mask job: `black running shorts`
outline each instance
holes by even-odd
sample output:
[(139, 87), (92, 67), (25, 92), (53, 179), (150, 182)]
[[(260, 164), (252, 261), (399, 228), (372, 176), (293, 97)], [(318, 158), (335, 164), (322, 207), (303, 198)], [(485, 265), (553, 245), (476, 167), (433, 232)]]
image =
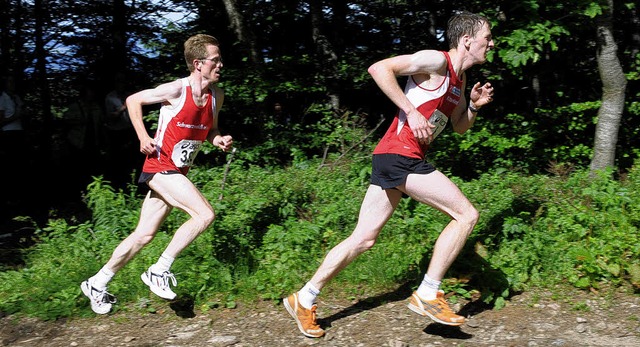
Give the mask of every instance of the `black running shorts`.
[(396, 154), (374, 154), (372, 162), (372, 171), (370, 183), (381, 187), (384, 189), (389, 189), (394, 188), (405, 183), (408, 175), (412, 173), (419, 174), (429, 174), (436, 170), (432, 164), (426, 162), (422, 159), (412, 158)]
[[(139, 178), (138, 183), (141, 184), (147, 184), (156, 173), (152, 173), (142, 172)], [(171, 174), (180, 174), (180, 171), (174, 170), (169, 170), (165, 171), (158, 172), (161, 174), (166, 174), (164, 175)]]
[[(142, 194), (147, 194), (147, 193), (150, 189), (149, 185), (148, 187), (148, 182), (153, 178), (156, 173), (141, 172), (138, 182), (138, 192)], [(157, 173), (168, 175), (169, 174), (181, 174), (180, 171), (174, 170), (167, 170), (169, 171), (163, 171)]]

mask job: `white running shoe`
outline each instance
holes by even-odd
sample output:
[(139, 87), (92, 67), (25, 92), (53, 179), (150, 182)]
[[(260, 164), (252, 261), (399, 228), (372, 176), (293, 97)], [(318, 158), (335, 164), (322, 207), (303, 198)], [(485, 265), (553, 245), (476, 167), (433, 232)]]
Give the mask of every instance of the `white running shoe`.
[(172, 300), (176, 297), (176, 293), (173, 292), (170, 287), (169, 280), (171, 280), (171, 284), (176, 287), (177, 281), (172, 273), (168, 271), (166, 271), (161, 274), (152, 273), (151, 269), (149, 269), (142, 274), (141, 275), (141, 280), (149, 287), (152, 292), (160, 297), (168, 300)]
[(106, 314), (111, 311), (112, 304), (116, 303), (116, 298), (112, 294), (108, 293), (106, 288), (102, 290), (100, 290), (92, 286), (93, 282), (90, 277), (90, 279), (83, 281), (80, 286), (83, 294), (89, 298), (91, 304), (91, 308), (95, 313), (100, 314)]

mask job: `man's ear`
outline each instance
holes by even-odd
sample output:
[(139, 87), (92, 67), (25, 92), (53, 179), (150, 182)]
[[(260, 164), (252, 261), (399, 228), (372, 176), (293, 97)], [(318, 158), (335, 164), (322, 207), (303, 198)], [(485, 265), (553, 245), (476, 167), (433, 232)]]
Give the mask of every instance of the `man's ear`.
[(468, 50), (470, 47), (470, 46), (472, 39), (469, 35), (464, 35), (462, 38), (463, 43), (466, 49)]
[(200, 70), (200, 64), (202, 64), (202, 61), (198, 59), (194, 59), (192, 64), (193, 64), (195, 70), (201, 71)]

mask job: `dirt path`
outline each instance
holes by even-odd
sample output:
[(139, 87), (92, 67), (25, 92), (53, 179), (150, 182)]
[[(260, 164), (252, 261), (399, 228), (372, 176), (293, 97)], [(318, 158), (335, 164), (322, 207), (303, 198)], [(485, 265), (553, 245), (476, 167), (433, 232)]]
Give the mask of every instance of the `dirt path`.
[(617, 295), (613, 298), (602, 298), (592, 294), (577, 292), (565, 293), (552, 299), (550, 294), (529, 292), (512, 297), (503, 310), (489, 310), (473, 303), (455, 307), (471, 319), (460, 328), (444, 327), (418, 316), (406, 308), (406, 292), (400, 291), (367, 298), (361, 301), (346, 301), (335, 298), (321, 298), (318, 311), (319, 323), (328, 331), (324, 338), (312, 339), (302, 336), (280, 303), (260, 302), (251, 307), (241, 304), (235, 309), (215, 309), (205, 312), (172, 310), (168, 302), (157, 312), (144, 314), (137, 310), (123, 310), (112, 315), (81, 319), (71, 319), (52, 322), (4, 317), (0, 319), (0, 338), (3, 346), (55, 347), (84, 346), (191, 346), (229, 346), (240, 347), (275, 346), (279, 347), (294, 346), (384, 346), (388, 347), (429, 346), (556, 346), (570, 347), (601, 346), (640, 347), (640, 295)]

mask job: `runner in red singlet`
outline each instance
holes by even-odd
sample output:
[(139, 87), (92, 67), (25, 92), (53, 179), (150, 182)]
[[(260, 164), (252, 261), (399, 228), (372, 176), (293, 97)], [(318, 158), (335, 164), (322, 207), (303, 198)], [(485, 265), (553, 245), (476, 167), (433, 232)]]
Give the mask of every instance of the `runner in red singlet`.
[[(373, 246), (381, 230), (390, 217), (404, 195), (435, 208), (450, 216), (451, 220), (436, 241), (431, 261), (421, 284), (409, 299), (408, 306), (412, 311), (445, 325), (460, 325), (466, 319), (452, 312), (439, 287), (444, 275), (462, 248), (478, 219), (478, 212), (454, 183), (425, 160), (425, 151), (449, 122), (456, 133), (463, 133), (471, 127), (480, 108), (492, 101), (494, 88), (488, 83), (477, 83), (471, 88), (469, 105), (464, 95), (466, 84), (465, 71), (475, 65), (485, 63), (487, 52), (494, 47), (488, 20), (478, 15), (464, 12), (451, 17), (447, 28), (448, 52), (424, 50), (379, 61), (369, 68), (369, 72), (379, 87), (398, 108), (392, 124), (375, 149), (373, 154), (371, 183), (363, 200), (357, 224), (352, 234), (329, 252), (312, 278), (303, 288), (283, 300), (286, 309), (296, 322), (300, 331), (307, 337), (322, 337), (325, 331), (316, 322), (316, 298), (324, 286), (359, 255)], [(407, 76), (407, 83), (403, 91), (397, 80), (397, 76)]]
[[(129, 96), (126, 101), (128, 111), (140, 143), (140, 152), (147, 155), (139, 182), (148, 185), (149, 190), (142, 205), (138, 224), (133, 232), (117, 246), (108, 262), (92, 277), (81, 283), (81, 289), (90, 300), (92, 310), (99, 314), (108, 314), (116, 298), (107, 291), (107, 285), (114, 275), (132, 259), (143, 247), (151, 241), (170, 212), (175, 207), (189, 214), (190, 218), (176, 230), (174, 236), (156, 263), (150, 266), (141, 276), (141, 280), (158, 296), (170, 300), (176, 297), (170, 286), (176, 286), (177, 282), (170, 268), (175, 258), (201, 233), (213, 222), (215, 216), (213, 208), (203, 195), (185, 175), (204, 141), (208, 141), (225, 152), (232, 147), (233, 141), (230, 135), (221, 135), (218, 126), (218, 114), (223, 103), (224, 93), (216, 84), (219, 80), (222, 63), (218, 40), (209, 35), (199, 34), (191, 37), (184, 43), (184, 57), (191, 74), (187, 77), (160, 85), (155, 88), (143, 90)], [(161, 104), (157, 130), (153, 138), (149, 136), (143, 122), (142, 105)]]

